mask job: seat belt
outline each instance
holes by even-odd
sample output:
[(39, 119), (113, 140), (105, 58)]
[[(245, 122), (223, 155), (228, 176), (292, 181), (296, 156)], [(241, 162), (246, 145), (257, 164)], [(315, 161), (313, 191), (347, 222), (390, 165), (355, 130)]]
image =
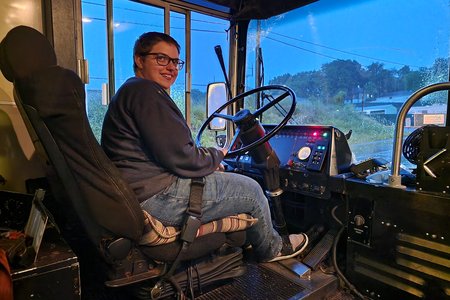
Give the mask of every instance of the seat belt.
[[(188, 207), (186, 211), (186, 218), (180, 236), (182, 242), (182, 246), (171, 266), (167, 273), (155, 284), (151, 291), (151, 299), (158, 299), (162, 292), (163, 284), (164, 280), (169, 280), (174, 273), (184, 255), (188, 250), (195, 238), (198, 230), (201, 224), (203, 197), (203, 190), (205, 183), (205, 177), (191, 178), (191, 186)], [(180, 289), (178, 292), (182, 292)]]

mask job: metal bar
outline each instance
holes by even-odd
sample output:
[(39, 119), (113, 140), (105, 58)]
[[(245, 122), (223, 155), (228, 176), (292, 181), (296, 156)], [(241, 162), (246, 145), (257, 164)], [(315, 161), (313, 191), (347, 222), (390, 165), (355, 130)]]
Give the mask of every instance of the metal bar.
[(187, 124), (190, 126), (192, 125), (191, 122), (191, 33), (191, 12), (186, 10), (185, 15), (185, 58), (186, 62), (185, 67), (185, 79), (186, 77), (185, 84), (185, 116)]
[(107, 32), (107, 41), (108, 63), (108, 79), (109, 93), (109, 97), (113, 97), (115, 93), (115, 78), (114, 55), (114, 46), (113, 27), (114, 29), (113, 22), (114, 22), (113, 17), (113, 0), (106, 0), (106, 14), (107, 22), (106, 20)]
[(392, 159), (392, 164), (391, 173), (389, 176), (388, 185), (392, 187), (399, 188), (406, 188), (401, 184), (400, 167), (401, 157), (401, 153), (403, 141), (403, 132), (405, 120), (407, 113), (414, 103), (415, 103), (423, 97), (431, 93), (438, 91), (446, 90), (450, 90), (450, 82), (444, 82), (442, 83), (432, 84), (421, 89), (412, 94), (402, 106), (397, 116), (396, 122), (396, 126), (394, 136), (394, 141)]

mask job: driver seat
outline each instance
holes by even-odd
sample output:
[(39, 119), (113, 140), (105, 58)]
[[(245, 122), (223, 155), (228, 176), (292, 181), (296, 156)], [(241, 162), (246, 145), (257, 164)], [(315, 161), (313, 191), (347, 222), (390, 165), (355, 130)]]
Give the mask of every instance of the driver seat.
[[(159, 227), (164, 227), (153, 218), (143, 212), (132, 190), (121, 177), (120, 173), (103, 151), (92, 132), (86, 115), (84, 86), (77, 74), (57, 65), (56, 55), (49, 41), (38, 30), (25, 26), (19, 26), (12, 29), (0, 43), (0, 68), (5, 78), (14, 84), (14, 99), (25, 122), (38, 154), (43, 161), (52, 196), (45, 204), (49, 207), (63, 236), (79, 257), (83, 270), (83, 256), (88, 257), (95, 253), (101, 260), (101, 265), (107, 268), (106, 285), (113, 287), (127, 286), (150, 279), (157, 281), (167, 275), (169, 267), (175, 261), (188, 262), (215, 253), (214, 259), (209, 258), (203, 262), (208, 270), (214, 269), (214, 264), (223, 266), (223, 260), (234, 259), (229, 269), (217, 271), (216, 277), (222, 279), (242, 275), (246, 269), (242, 266), (242, 249), (229, 247), (241, 247), (245, 241), (245, 230), (256, 221), (246, 214), (238, 225), (228, 226), (228, 232), (215, 232), (195, 238), (180, 258), (181, 249), (186, 244), (178, 239), (170, 240), (156, 246), (141, 242), (144, 236), (147, 240), (154, 227), (147, 225), (157, 223)], [(159, 233), (174, 229), (163, 228)], [(228, 245), (226, 252), (222, 251), (224, 245)], [(230, 222), (226, 218), (217, 222)], [(91, 248), (86, 254), (85, 246)], [(159, 295), (151, 295), (155, 298)]]

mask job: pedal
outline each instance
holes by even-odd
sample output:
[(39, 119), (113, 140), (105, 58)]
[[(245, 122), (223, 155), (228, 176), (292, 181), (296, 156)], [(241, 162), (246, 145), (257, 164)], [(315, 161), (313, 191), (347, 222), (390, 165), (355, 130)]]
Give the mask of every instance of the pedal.
[(329, 230), (307, 255), (303, 258), (302, 262), (306, 265), (310, 267), (311, 269), (316, 270), (319, 264), (324, 260), (326, 256), (329, 252), (333, 244), (334, 239), (335, 235), (335, 230)]
[(278, 263), (296, 275), (301, 278), (308, 278), (311, 274), (311, 269), (306, 265), (294, 259), (286, 259), (288, 260), (284, 260), (278, 261)]
[(306, 257), (308, 253), (312, 250), (313, 247), (322, 235), (324, 234), (325, 228), (322, 224), (317, 224), (310, 228), (306, 233), (308, 237), (308, 244), (306, 248), (297, 258), (301, 261), (302, 261), (304, 257)]

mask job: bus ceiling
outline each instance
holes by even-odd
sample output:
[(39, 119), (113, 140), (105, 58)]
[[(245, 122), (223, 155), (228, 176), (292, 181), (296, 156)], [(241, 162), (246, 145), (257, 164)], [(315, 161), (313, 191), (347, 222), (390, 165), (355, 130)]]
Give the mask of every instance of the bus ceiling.
[[(254, 19), (265, 19), (294, 9), (318, 1), (316, 0), (284, 0), (282, 1), (276, 0), (208, 0), (210, 1), (203, 0), (190, 0), (186, 1), (180, 1), (200, 6), (230, 14), (233, 20), (238, 21)], [(180, 2), (178, 1), (169, 1), (167, 2)]]

